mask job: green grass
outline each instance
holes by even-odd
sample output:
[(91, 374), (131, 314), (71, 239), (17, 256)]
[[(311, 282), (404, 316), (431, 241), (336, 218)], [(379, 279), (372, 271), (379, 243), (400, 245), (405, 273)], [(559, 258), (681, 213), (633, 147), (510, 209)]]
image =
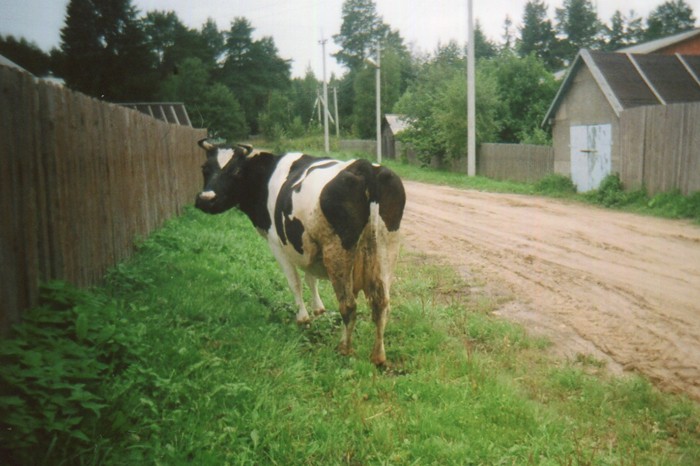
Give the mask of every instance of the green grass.
[[(335, 350), (340, 336), (340, 317), (332, 310), (301, 330), (295, 323), (291, 294), (268, 248), (244, 216), (236, 212), (210, 217), (192, 209), (143, 241), (133, 259), (112, 269), (101, 287), (81, 292), (58, 282), (45, 289), (45, 304), (34, 310), (12, 339), (0, 343), (0, 456), (11, 464), (201, 464), (700, 464), (700, 412), (696, 403), (681, 397), (660, 393), (641, 377), (612, 378), (590, 357), (567, 362), (549, 359), (546, 340), (528, 338), (522, 328), (490, 315), (506, 298), (493, 299), (478, 293), (479, 283), (465, 283), (455, 272), (420, 255), (402, 254), (393, 291), (393, 310), (385, 337), (390, 368), (379, 371), (369, 361), (374, 329), (365, 304), (360, 307), (353, 357), (343, 357)], [(321, 288), (327, 306), (335, 307), (328, 283)]]

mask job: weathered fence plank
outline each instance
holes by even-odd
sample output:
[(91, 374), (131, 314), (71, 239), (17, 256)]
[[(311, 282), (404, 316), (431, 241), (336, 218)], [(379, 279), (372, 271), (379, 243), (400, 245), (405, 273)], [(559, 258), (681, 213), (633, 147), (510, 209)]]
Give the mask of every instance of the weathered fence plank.
[(700, 104), (696, 103), (653, 106), (635, 108), (622, 112), (620, 119), (621, 169), (620, 174), (622, 182), (630, 189), (638, 189), (644, 186), (649, 194), (677, 190), (686, 195), (700, 190), (700, 129)]
[(102, 102), (34, 78), (26, 73), (0, 66), (0, 207), (4, 218), (0, 226), (0, 334), (6, 333), (11, 323), (19, 321), (21, 311), (38, 303), (39, 282), (61, 278), (80, 286), (97, 283), (109, 267), (126, 258), (132, 252), (135, 240), (146, 235), (192, 202), (201, 182), (200, 167), (202, 155), (195, 142), (206, 135), (206, 131), (164, 123), (133, 110)]

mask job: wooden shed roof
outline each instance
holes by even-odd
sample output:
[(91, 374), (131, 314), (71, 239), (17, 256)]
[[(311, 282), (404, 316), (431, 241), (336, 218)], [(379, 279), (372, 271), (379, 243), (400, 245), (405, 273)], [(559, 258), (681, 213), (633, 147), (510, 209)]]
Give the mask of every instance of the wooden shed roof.
[(700, 55), (677, 55), (639, 54), (591, 51), (583, 49), (579, 53), (571, 66), (554, 99), (542, 123), (544, 127), (554, 116), (562, 100), (573, 84), (575, 76), (582, 66), (586, 66), (618, 117), (623, 109), (647, 105), (664, 105), (673, 103), (692, 102), (700, 102)]
[(410, 124), (408, 120), (405, 115), (393, 114), (385, 114), (384, 118), (386, 123), (389, 127), (394, 135), (396, 135), (405, 130)]

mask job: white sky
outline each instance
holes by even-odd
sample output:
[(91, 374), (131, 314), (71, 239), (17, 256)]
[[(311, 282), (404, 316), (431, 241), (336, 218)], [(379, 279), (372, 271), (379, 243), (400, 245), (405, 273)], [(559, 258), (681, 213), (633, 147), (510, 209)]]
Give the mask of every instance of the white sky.
[[(209, 16), (215, 19), (220, 30), (227, 30), (235, 16), (245, 16), (255, 29), (252, 37), (272, 36), (282, 58), (292, 60), (292, 76), (302, 76), (309, 64), (320, 79), (322, 72), (322, 52), (318, 41), (324, 36), (328, 39), (327, 54), (338, 51), (331, 37), (340, 31), (343, 0), (131, 0), (142, 13), (154, 10), (175, 11), (182, 22), (189, 27), (199, 29)], [(412, 44), (415, 49), (427, 52), (433, 51), (438, 44), (454, 40), (461, 44), (466, 43), (467, 27), (467, 0), (375, 0), (378, 12), (392, 29), (398, 29), (407, 44)], [(12, 35), (25, 38), (47, 51), (60, 45), (60, 30), (63, 25), (67, 0), (0, 0), (0, 35)], [(510, 15), (515, 27), (519, 26), (527, 0), (474, 0), (474, 14), (489, 39), (501, 43), (505, 18)], [(618, 8), (624, 15), (630, 12), (630, 0), (594, 0), (600, 21), (607, 22)], [(666, 0), (635, 0), (633, 9), (637, 16), (645, 17)], [(327, 60), (327, 73), (343, 74), (343, 70), (331, 56)], [(549, 17), (553, 19), (556, 7), (561, 7), (563, 0), (544, 1), (549, 7)], [(696, 18), (700, 17), (700, 0), (684, 0), (692, 8)]]

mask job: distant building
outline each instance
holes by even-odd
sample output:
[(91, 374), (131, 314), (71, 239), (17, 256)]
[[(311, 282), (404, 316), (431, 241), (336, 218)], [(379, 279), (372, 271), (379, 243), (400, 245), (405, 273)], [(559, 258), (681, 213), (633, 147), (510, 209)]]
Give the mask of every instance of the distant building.
[(392, 114), (385, 114), (382, 123), (382, 153), (386, 158), (395, 159), (400, 155), (400, 148), (401, 144), (396, 140), (396, 136), (406, 129), (410, 124), (404, 115)]
[(554, 152), (554, 172), (571, 176), (579, 191), (597, 189), (604, 176), (620, 171), (620, 115), (624, 110), (641, 106), (694, 102), (700, 102), (700, 55), (660, 54), (640, 54), (590, 51), (583, 49), (579, 53), (567, 73), (542, 123), (552, 128)]

